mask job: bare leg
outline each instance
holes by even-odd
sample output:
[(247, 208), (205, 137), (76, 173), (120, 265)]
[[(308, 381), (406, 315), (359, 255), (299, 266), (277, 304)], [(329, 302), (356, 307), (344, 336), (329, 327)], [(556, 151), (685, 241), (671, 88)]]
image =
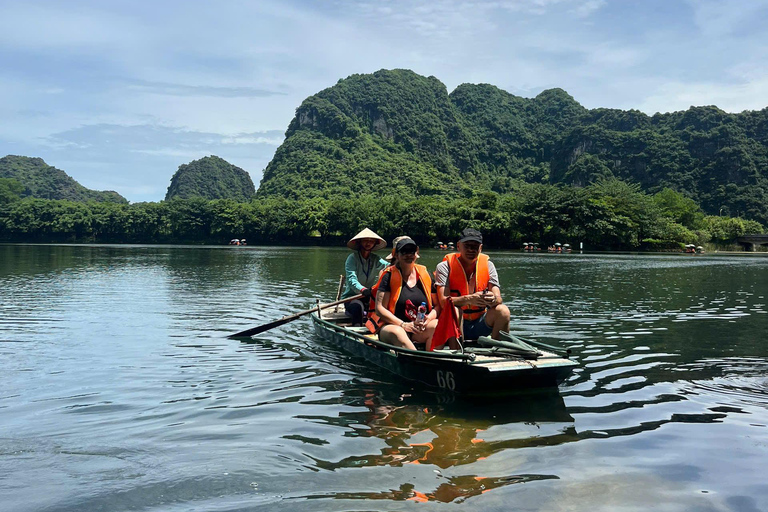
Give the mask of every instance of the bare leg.
[(426, 327), (424, 331), (413, 334), (413, 341), (420, 343), (427, 343), (431, 339), (434, 334), (438, 321), (436, 318), (427, 322)]
[(487, 325), (491, 326), (492, 330), (492, 339), (499, 340), (499, 331), (509, 331), (510, 317), (510, 312), (508, 307), (503, 304), (498, 304), (494, 308), (487, 310), (485, 321)]
[[(384, 343), (409, 349), (416, 350), (415, 347), (409, 338), (405, 330), (399, 326), (389, 324), (384, 326), (379, 333), (379, 339)], [(432, 332), (434, 332), (433, 328)]]

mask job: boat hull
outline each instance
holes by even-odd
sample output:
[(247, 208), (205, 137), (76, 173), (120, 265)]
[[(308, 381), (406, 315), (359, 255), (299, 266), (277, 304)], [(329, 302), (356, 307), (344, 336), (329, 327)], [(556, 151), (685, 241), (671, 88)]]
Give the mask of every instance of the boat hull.
[(569, 376), (577, 364), (571, 360), (546, 352), (544, 357), (534, 361), (512, 358), (477, 356), (474, 360), (440, 357), (429, 352), (398, 351), (378, 346), (374, 335), (365, 335), (362, 330), (340, 326), (313, 313), (311, 317), (316, 332), (319, 337), (351, 354), (361, 357), (397, 376), (422, 385), (434, 391), (462, 394), (475, 394), (525, 392), (555, 387)]

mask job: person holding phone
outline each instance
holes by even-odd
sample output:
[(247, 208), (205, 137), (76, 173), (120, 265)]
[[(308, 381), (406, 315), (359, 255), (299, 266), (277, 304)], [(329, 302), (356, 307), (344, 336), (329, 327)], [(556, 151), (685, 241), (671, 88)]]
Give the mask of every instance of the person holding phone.
[(471, 228), (462, 230), (457, 244), (458, 252), (446, 255), (443, 261), (438, 264), (435, 273), (438, 298), (442, 306), (447, 297), (451, 297), (453, 304), (460, 310), (461, 330), (465, 340), (471, 340), (490, 335), (494, 339), (499, 339), (499, 331), (509, 331), (510, 313), (509, 308), (502, 302), (498, 274), (494, 265), (482, 251), (483, 237), (478, 230)]

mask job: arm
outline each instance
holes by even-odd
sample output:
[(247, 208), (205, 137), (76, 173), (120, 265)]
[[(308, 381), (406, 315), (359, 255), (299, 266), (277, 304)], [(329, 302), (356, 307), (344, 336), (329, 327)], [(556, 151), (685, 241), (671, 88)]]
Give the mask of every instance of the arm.
[[(481, 306), (489, 306), (491, 301), (486, 300), (483, 296), (485, 291), (480, 291), (472, 294), (451, 298), (455, 307), (461, 307), (470, 305)], [(438, 286), (438, 296), (444, 308), (446, 298), (450, 297), (450, 292), (448, 286)], [(498, 287), (496, 287), (497, 293), (498, 291)], [(499, 296), (499, 303), (500, 301), (500, 294)]]
[[(449, 280), (449, 267), (446, 261), (439, 263), (436, 269), (436, 281), (438, 298), (442, 307), (444, 307), (446, 298), (450, 296), (450, 290), (448, 286)], [(486, 306), (489, 302), (483, 298), (483, 290), (472, 294), (452, 298), (454, 306), (461, 307), (470, 305), (481, 306)]]
[(497, 271), (494, 264), (490, 261), (488, 262), (489, 272), (489, 290), (493, 293), (494, 297), (492, 301), (487, 305), (490, 307), (495, 307), (495, 306), (503, 303), (500, 291), (500, 285)]
[(490, 300), (486, 300), (486, 305), (491, 308), (493, 308), (498, 305), (502, 304), (502, 300), (499, 287), (495, 285), (491, 285), (490, 292), (493, 294), (493, 298)]
[(446, 299), (450, 294), (447, 288), (449, 268), (446, 262), (442, 262), (437, 265), (435, 272), (435, 285), (438, 305), (441, 309), (445, 307)]
[(377, 293), (375, 302), (376, 312), (382, 320), (389, 324), (401, 327), (407, 332), (417, 332), (412, 322), (406, 322), (395, 316), (384, 304), (389, 302), (390, 296), (390, 292), (379, 289), (378, 293)]
[(390, 296), (390, 292), (379, 289), (378, 293), (377, 293), (375, 302), (376, 312), (382, 320), (389, 324), (399, 325), (403, 322), (384, 306), (384, 304), (389, 302)]

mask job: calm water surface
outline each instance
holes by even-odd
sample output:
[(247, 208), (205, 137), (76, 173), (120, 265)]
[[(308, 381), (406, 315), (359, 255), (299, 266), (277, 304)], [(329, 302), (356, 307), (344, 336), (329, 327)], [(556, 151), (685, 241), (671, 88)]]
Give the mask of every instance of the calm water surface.
[[(299, 320), (243, 343), (224, 336), (312, 306), (316, 298), (332, 299), (347, 252), (343, 249), (121, 246), (0, 246), (0, 511), (373, 510), (541, 510), (768, 511), (768, 342), (768, 258), (707, 255), (534, 255), (492, 252), (514, 320), (513, 331), (572, 347), (581, 366), (557, 393), (468, 401), (426, 393), (341, 352), (313, 336), (309, 320)], [(424, 251), (422, 261), (433, 267), (443, 254)]]

